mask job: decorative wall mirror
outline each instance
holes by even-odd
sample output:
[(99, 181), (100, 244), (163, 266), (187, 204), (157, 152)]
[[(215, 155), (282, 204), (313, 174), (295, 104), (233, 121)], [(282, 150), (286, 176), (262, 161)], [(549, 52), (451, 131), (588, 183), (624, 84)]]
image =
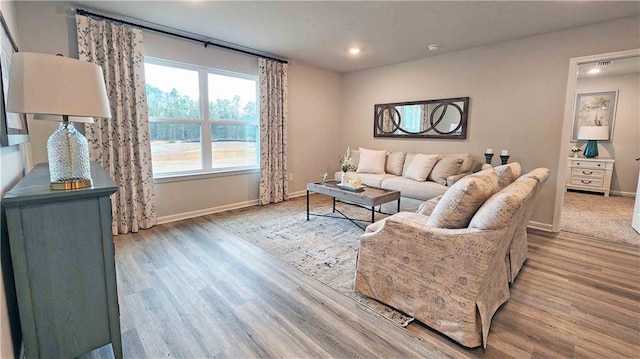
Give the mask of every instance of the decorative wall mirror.
[(375, 104), (374, 109), (374, 137), (432, 138), (449, 139), (466, 139), (469, 97), (455, 98), (383, 104)]

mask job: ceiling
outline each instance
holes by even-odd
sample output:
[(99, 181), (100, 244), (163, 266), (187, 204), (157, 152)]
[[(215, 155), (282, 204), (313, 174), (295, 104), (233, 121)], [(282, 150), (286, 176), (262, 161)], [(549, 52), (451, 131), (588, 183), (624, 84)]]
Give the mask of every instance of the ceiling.
[[(133, 18), (257, 50), (262, 53), (341, 73), (350, 72), (424, 58), (429, 56), (501, 42), (640, 14), (640, 1), (515, 1), (511, 2), (457, 1), (448, 2), (438, 1), (280, 1), (172, 1), (160, 2), (138, 1), (74, 1), (78, 7)], [(347, 51), (350, 46), (359, 46), (363, 52), (354, 56)], [(438, 51), (429, 51), (428, 44), (440, 44)]]

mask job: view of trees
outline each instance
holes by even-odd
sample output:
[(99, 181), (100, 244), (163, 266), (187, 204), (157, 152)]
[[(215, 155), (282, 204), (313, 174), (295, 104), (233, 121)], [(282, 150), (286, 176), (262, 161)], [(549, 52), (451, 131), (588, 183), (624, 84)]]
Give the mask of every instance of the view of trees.
[[(200, 119), (200, 105), (199, 100), (193, 100), (187, 96), (181, 94), (175, 89), (165, 92), (158, 88), (147, 84), (146, 88), (148, 104), (148, 112), (150, 117), (178, 118), (183, 119)], [(231, 100), (219, 98), (209, 102), (209, 119), (216, 120), (247, 122), (257, 122), (257, 105), (251, 101), (241, 108), (241, 98), (237, 95)], [(150, 126), (151, 141), (188, 142), (199, 142), (201, 138), (200, 125), (191, 123), (161, 122), (152, 122)], [(253, 142), (257, 140), (258, 130), (256, 125), (247, 125), (243, 124), (233, 125), (212, 125), (212, 141), (234, 141)]]

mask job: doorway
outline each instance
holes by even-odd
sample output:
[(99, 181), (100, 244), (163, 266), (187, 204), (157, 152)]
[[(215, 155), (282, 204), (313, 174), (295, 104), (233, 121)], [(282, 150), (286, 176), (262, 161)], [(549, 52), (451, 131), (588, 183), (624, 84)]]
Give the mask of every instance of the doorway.
[[(640, 49), (575, 58), (570, 61), (565, 110), (558, 168), (559, 172), (556, 196), (553, 231), (565, 230), (625, 243), (640, 245), (640, 235), (631, 228), (640, 162), (635, 160), (640, 154), (640, 110), (638, 106), (640, 75)], [(604, 197), (601, 193), (593, 192), (591, 186), (608, 185), (604, 171), (584, 171), (595, 178), (578, 177), (582, 174), (570, 165), (577, 160), (570, 160), (572, 147), (580, 148), (579, 159), (582, 165), (591, 165), (596, 162), (604, 162), (608, 159), (613, 159), (610, 180), (611, 197)], [(598, 157), (584, 160), (585, 141), (577, 135), (580, 126), (609, 126), (610, 140), (597, 141)], [(565, 184), (577, 181), (578, 185), (572, 188), (589, 190), (565, 192)], [(602, 104), (591, 106), (589, 101), (602, 100)], [(605, 95), (610, 97), (605, 102)]]

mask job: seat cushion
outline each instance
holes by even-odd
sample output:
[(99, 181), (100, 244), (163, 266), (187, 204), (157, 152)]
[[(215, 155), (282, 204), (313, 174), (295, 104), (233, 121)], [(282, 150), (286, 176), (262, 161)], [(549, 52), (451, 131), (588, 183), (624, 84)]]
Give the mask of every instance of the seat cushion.
[[(383, 180), (391, 178), (396, 178), (396, 176), (389, 174), (380, 174), (360, 173), (356, 173), (351, 171), (346, 174), (351, 177), (351, 176), (356, 177), (354, 176), (360, 177), (362, 184), (372, 187), (380, 187)], [(335, 172), (335, 180), (340, 181), (342, 172)]]
[[(525, 203), (530, 203), (527, 205), (533, 205), (525, 199), (530, 197), (538, 181), (533, 178), (520, 178), (492, 196), (480, 207), (470, 222), (469, 227), (484, 230), (494, 230), (508, 227), (514, 220), (519, 221), (523, 218), (514, 217)], [(518, 225), (526, 225), (524, 224), (518, 223)]]
[(386, 150), (372, 150), (361, 148), (359, 148), (359, 160), (356, 172), (361, 173), (365, 173), (384, 174), (385, 172)]
[(429, 218), (428, 225), (432, 227), (443, 228), (463, 228), (467, 227), (471, 219), (482, 204), (497, 191), (498, 181), (496, 171), (492, 168), (463, 177), (447, 190), (435, 207)]
[(385, 178), (382, 182), (381, 187), (385, 189), (401, 191), (401, 197), (407, 197), (422, 200), (427, 200), (438, 196), (447, 191), (448, 187), (430, 181), (420, 182), (403, 177), (393, 176), (389, 178)]

